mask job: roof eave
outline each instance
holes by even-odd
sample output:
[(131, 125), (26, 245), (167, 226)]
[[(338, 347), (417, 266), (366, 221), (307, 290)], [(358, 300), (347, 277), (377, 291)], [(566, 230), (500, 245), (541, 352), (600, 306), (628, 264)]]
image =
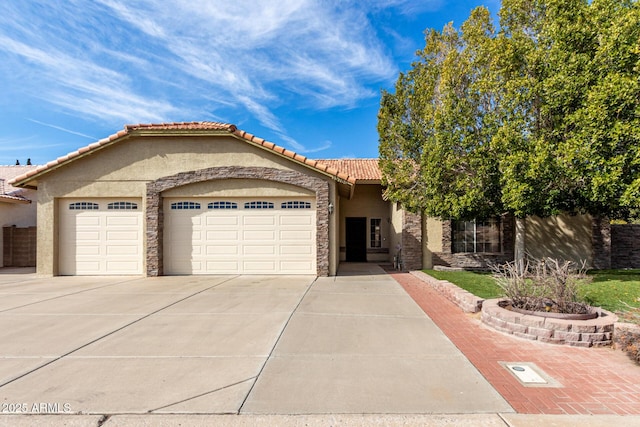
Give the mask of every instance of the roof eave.
[(129, 138), (130, 134), (124, 130), (89, 145), (81, 148), (64, 156), (60, 157), (25, 174), (14, 178), (8, 182), (11, 186), (22, 188), (37, 189), (37, 185), (28, 185), (32, 182), (35, 181), (40, 177), (68, 164), (79, 159), (92, 155), (113, 144)]
[(27, 199), (8, 196), (4, 195), (0, 195), (0, 202), (4, 203), (15, 204), (31, 204), (32, 202), (31, 200)]
[(320, 173), (328, 177), (341, 184), (344, 184), (350, 187), (354, 187), (356, 183), (355, 179), (318, 161), (310, 159), (285, 148), (248, 133), (240, 130), (235, 130), (231, 135), (241, 140), (266, 151), (275, 154), (280, 157), (289, 161), (293, 161), (310, 169)]

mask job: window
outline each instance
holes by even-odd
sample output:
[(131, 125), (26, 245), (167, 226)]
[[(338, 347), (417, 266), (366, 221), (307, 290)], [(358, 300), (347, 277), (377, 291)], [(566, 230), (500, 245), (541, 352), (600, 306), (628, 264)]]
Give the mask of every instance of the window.
[(85, 202), (74, 202), (76, 203), (71, 203), (69, 206), (69, 210), (99, 210), (99, 206), (97, 203)]
[(492, 219), (463, 221), (454, 221), (452, 224), (453, 238), (452, 251), (458, 253), (477, 253), (481, 252), (490, 253), (496, 253), (501, 251), (500, 238), (500, 221), (497, 217)]
[(107, 209), (110, 210), (136, 210), (139, 208), (138, 207), (137, 203), (127, 202), (113, 202), (108, 204)]
[(370, 218), (370, 248), (381, 248), (381, 219), (377, 218)]
[(171, 203), (171, 209), (174, 210), (197, 210), (201, 207), (200, 203), (192, 202), (173, 202), (175, 203)]
[(255, 201), (251, 202), (247, 202), (244, 204), (244, 208), (247, 209), (273, 209), (274, 207), (274, 203), (270, 202), (262, 201)]
[(217, 201), (208, 204), (208, 209), (237, 209), (238, 205), (234, 202), (222, 201)]
[(311, 209), (311, 204), (310, 202), (298, 201), (287, 201), (289, 202), (284, 202), (281, 204), (281, 208), (284, 209)]

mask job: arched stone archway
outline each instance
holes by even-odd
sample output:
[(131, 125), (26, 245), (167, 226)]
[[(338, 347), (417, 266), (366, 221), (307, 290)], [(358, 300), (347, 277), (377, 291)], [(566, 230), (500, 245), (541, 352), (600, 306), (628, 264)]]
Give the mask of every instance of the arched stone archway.
[(163, 232), (164, 218), (162, 198), (162, 192), (185, 185), (208, 181), (224, 179), (259, 179), (290, 184), (313, 191), (316, 196), (316, 212), (317, 275), (326, 277), (329, 273), (329, 183), (325, 180), (295, 171), (271, 168), (230, 166), (232, 167), (217, 167), (181, 173), (174, 175), (160, 178), (147, 184), (146, 205), (147, 276), (158, 276), (163, 275)]

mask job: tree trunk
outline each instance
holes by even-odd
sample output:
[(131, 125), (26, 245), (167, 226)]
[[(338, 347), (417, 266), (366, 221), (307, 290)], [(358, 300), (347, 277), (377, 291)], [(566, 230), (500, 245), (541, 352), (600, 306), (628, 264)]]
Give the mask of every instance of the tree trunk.
[(515, 231), (514, 254), (514, 260), (516, 264), (518, 273), (522, 273), (524, 271), (526, 250), (525, 245), (526, 223), (526, 219), (516, 217), (515, 222)]

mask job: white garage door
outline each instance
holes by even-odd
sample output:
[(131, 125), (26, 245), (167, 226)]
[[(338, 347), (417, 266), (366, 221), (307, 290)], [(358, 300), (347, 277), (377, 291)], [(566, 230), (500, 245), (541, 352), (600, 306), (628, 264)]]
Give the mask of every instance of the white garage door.
[(59, 205), (60, 212), (59, 243), (59, 274), (66, 275), (138, 275), (143, 273), (143, 240), (142, 209), (140, 201), (135, 199), (89, 199), (87, 200), (64, 200)]
[(316, 220), (315, 203), (313, 199), (186, 199), (164, 199), (164, 274), (316, 274)]

